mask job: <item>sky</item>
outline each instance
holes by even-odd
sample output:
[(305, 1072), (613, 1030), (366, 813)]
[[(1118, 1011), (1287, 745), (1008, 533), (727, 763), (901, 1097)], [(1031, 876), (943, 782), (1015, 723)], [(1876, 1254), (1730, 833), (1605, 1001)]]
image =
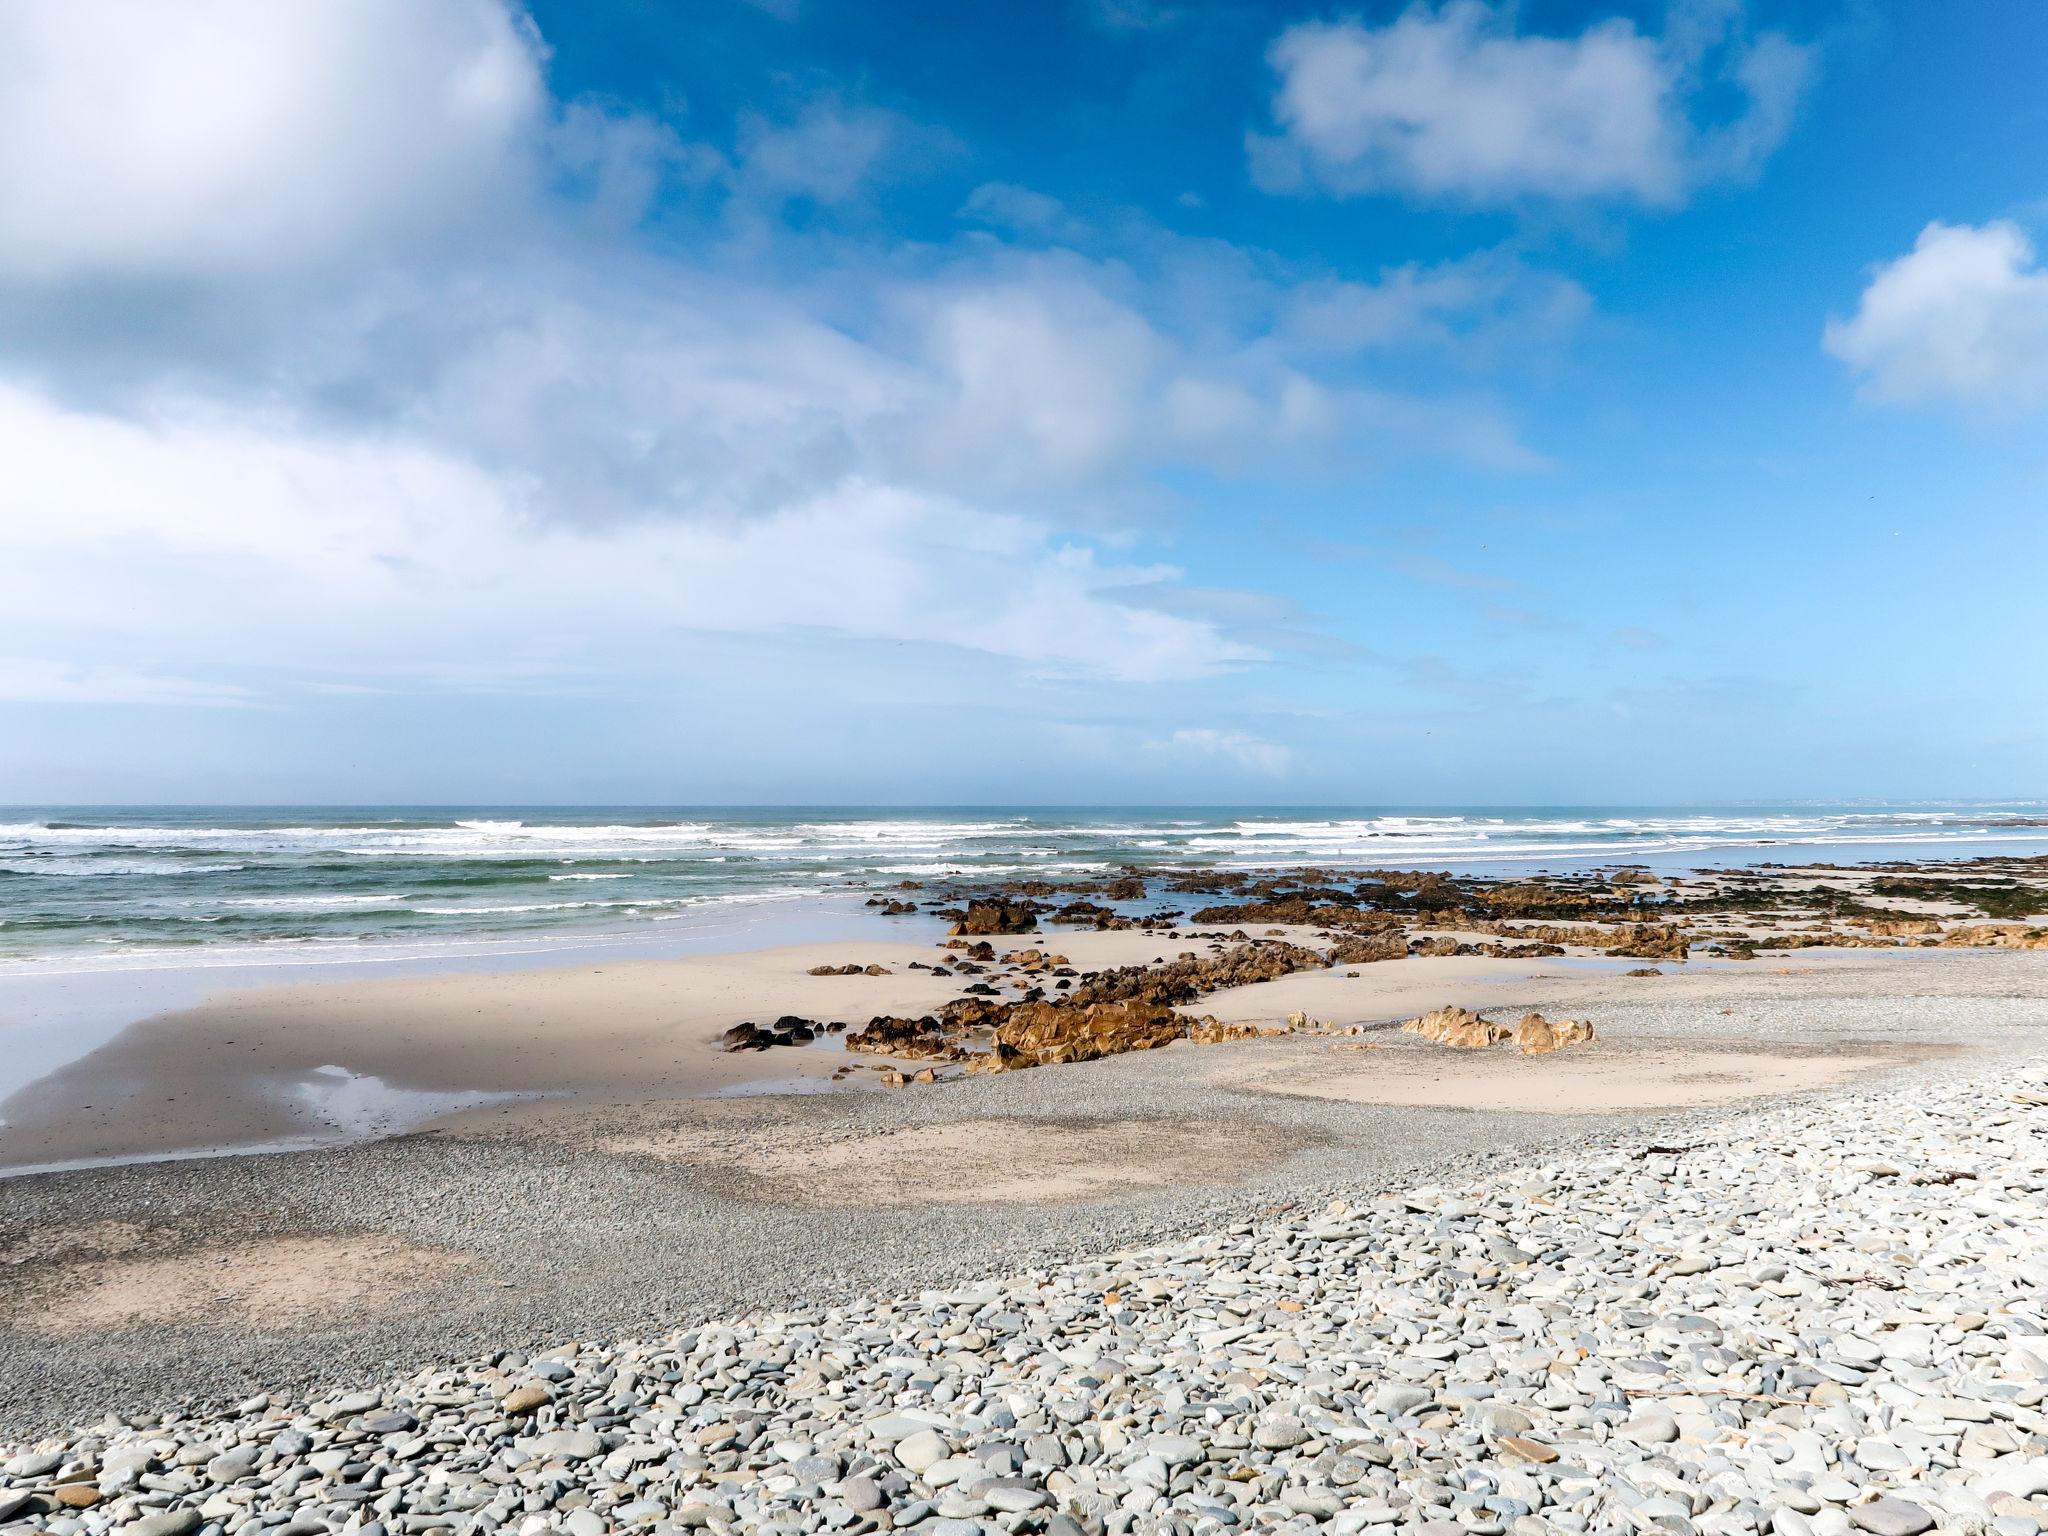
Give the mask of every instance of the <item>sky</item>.
[(2031, 0), (1309, 5), (1087, 0), (992, 6), (840, 0), (0, 0), (0, 800), (17, 802), (1670, 804), (1743, 799), (2048, 796), (2048, 9)]

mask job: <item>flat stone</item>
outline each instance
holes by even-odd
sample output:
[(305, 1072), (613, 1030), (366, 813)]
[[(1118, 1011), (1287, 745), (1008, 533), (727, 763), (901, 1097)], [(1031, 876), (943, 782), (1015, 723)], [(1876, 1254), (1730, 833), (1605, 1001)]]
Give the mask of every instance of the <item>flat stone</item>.
[(950, 1449), (945, 1439), (934, 1429), (924, 1428), (901, 1439), (894, 1445), (894, 1455), (900, 1463), (914, 1472), (923, 1472), (948, 1456)]
[(1866, 1503), (1851, 1506), (1848, 1511), (1850, 1520), (1857, 1528), (1871, 1533), (1875, 1536), (1916, 1536), (1933, 1528), (1936, 1523), (1935, 1517), (1920, 1505), (1888, 1494)]

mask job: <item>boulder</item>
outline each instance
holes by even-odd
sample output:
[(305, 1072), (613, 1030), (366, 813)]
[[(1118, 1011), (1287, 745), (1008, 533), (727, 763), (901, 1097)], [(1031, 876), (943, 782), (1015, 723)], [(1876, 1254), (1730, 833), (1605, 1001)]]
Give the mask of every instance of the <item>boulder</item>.
[(1401, 1030), (1440, 1044), (1459, 1049), (1483, 1049), (1492, 1047), (1510, 1036), (1508, 1027), (1487, 1020), (1478, 1014), (1457, 1006), (1444, 1006), (1402, 1023)]
[(1512, 1031), (1512, 1041), (1524, 1055), (1545, 1054), (1574, 1045), (1592, 1042), (1597, 1037), (1591, 1021), (1564, 1019), (1554, 1022), (1537, 1013), (1529, 1013), (1517, 1022)]
[(956, 936), (1016, 934), (1034, 931), (1037, 926), (1035, 912), (1030, 904), (998, 897), (971, 900), (962, 918), (950, 930)]

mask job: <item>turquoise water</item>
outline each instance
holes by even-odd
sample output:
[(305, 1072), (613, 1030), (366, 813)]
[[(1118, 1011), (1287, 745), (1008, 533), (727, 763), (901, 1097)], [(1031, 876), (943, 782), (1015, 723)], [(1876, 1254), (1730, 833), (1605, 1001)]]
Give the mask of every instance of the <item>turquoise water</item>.
[(744, 809), (632, 808), (159, 808), (19, 807), (0, 810), (0, 964), (23, 968), (288, 960), (399, 942), (418, 953), (490, 940), (510, 944), (657, 927), (755, 905), (792, 904), (914, 880), (1090, 877), (1134, 865), (1425, 867), (1481, 874), (1633, 861), (1667, 869), (1733, 862), (1922, 858), (2048, 852), (2048, 803), (1746, 806), (1659, 809), (1129, 808)]

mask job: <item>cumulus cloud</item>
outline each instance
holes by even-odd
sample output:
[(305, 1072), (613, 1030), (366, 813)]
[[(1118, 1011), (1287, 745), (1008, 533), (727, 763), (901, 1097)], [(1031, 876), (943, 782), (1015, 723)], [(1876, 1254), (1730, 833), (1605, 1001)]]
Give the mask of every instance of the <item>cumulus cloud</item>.
[(198, 0), (167, 6), (144, 0), (0, 1), (0, 271), (28, 278), (127, 277), (179, 279), (196, 273), (261, 271), (361, 254), (385, 242), (425, 238), (486, 213), (504, 214), (530, 194), (531, 151), (548, 115), (541, 44), (528, 23), (497, 0), (451, 0), (421, 7), (404, 0)]
[[(1280, 34), (1268, 54), (1280, 81), (1271, 107), (1278, 133), (1249, 138), (1254, 177), (1270, 191), (1319, 188), (1341, 195), (1391, 190), (1483, 205), (1531, 199), (1622, 198), (1655, 205), (1676, 205), (1700, 179), (1750, 170), (1782, 140), (1807, 73), (1808, 51), (1775, 33), (1743, 41), (1723, 27), (1677, 26), (1664, 39), (1647, 35), (1625, 18), (1609, 18), (1568, 37), (1518, 32), (1512, 11), (1473, 0), (1450, 0), (1439, 7), (1420, 2), (1383, 27), (1352, 20), (1298, 24)], [(1745, 103), (1730, 121), (1703, 125), (1694, 108), (1715, 67)]]
[(1928, 223), (1908, 253), (1876, 269), (1849, 320), (1831, 319), (1824, 332), (1824, 348), (1861, 376), (1867, 395), (1880, 400), (1908, 403), (1944, 400), (1987, 408), (1995, 414), (2013, 414), (2048, 404), (2048, 274), (2024, 230), (2007, 220), (1977, 226)]

